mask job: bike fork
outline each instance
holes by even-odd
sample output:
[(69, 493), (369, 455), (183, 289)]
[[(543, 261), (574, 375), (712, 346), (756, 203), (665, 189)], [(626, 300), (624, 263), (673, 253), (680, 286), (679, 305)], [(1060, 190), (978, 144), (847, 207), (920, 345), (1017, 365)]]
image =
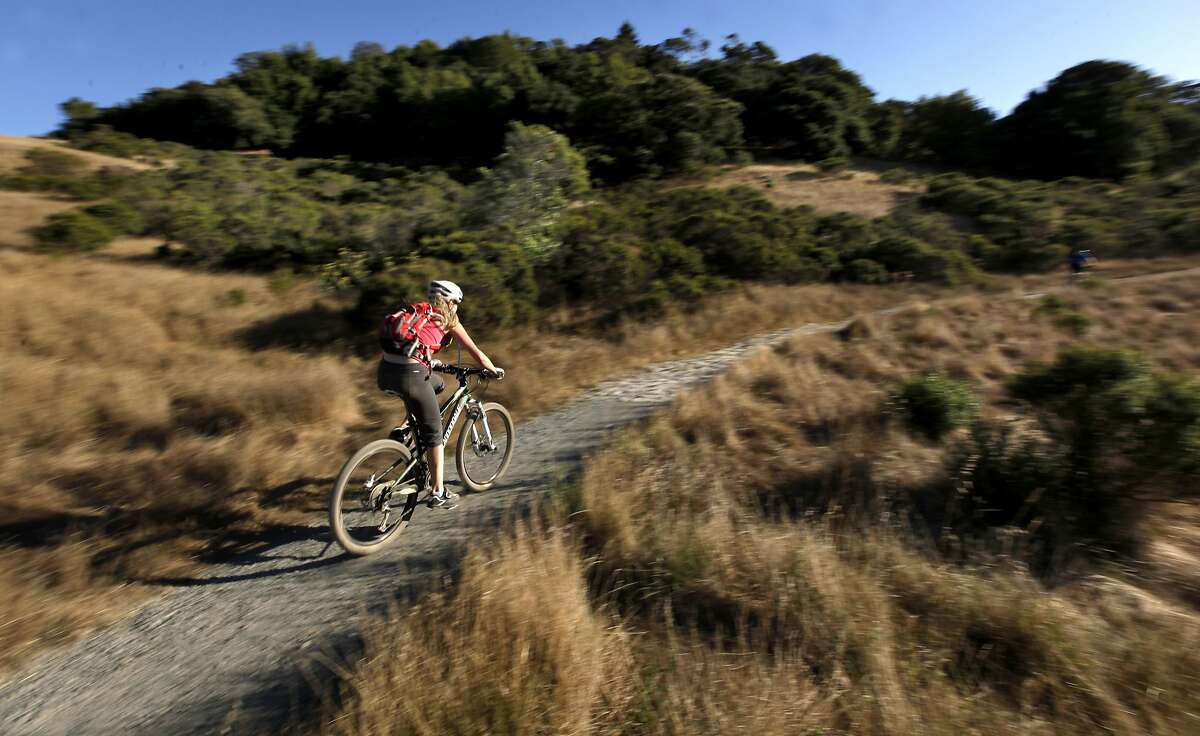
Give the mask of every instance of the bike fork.
[[(477, 400), (472, 400), (471, 412), (479, 418), (483, 427), (485, 438), (485, 446), (489, 451), (494, 450), (494, 441), (487, 420), (486, 414), (483, 409), (481, 402)], [(472, 443), (475, 448), (479, 448), (479, 434), (476, 426), (476, 422), (471, 422)]]

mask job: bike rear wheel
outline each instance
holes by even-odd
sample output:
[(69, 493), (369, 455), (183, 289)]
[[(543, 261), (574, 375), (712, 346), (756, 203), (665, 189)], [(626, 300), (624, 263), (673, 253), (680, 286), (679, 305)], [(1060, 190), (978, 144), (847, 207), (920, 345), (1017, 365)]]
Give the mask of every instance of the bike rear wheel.
[(474, 491), (483, 491), (492, 487), (505, 473), (511, 461), (515, 442), (514, 424), (510, 414), (501, 404), (491, 402), (469, 410), (466, 424), (460, 432), (456, 452), (456, 463), (459, 477), (464, 486)]
[(346, 552), (355, 555), (364, 555), (376, 552), (395, 540), (406, 528), (416, 507), (421, 484), (418, 475), (421, 468), (413, 459), (411, 451), (404, 445), (391, 439), (380, 439), (365, 445), (348, 460), (339, 473), (329, 500), (329, 524), (333, 536)]

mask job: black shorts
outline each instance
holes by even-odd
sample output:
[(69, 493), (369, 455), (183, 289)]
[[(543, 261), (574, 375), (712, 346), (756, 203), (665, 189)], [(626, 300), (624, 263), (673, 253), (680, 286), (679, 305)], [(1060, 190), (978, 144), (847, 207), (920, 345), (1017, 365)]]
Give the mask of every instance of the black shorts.
[(399, 364), (381, 360), (378, 368), (377, 383), (380, 390), (397, 395), (403, 399), (409, 412), (415, 417), (417, 431), (423, 444), (427, 447), (439, 446), (443, 444), (439, 407), (436, 396), (444, 387), (444, 382), (440, 376), (432, 373), (424, 365), (407, 363)]

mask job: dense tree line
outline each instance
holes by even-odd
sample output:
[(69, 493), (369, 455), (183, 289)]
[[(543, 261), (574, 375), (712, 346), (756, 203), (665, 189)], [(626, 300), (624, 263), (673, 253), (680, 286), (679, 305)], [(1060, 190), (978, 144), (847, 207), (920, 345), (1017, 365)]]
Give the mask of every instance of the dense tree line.
[(1067, 70), (1030, 95), (1010, 116), (1000, 119), (965, 91), (910, 102), (878, 101), (859, 76), (828, 56), (815, 54), (791, 61), (780, 60), (769, 46), (728, 37), (717, 55), (691, 31), (655, 45), (641, 43), (627, 24), (614, 36), (575, 46), (506, 34), (461, 40), (444, 48), (428, 41), (387, 50), (375, 43), (359, 43), (348, 59), (319, 56), (311, 46), (247, 53), (237, 59), (235, 72), (210, 84), (191, 82), (172, 89), (152, 89), (131, 102), (104, 109), (74, 98), (63, 105), (68, 119), (61, 132), (69, 136), (103, 125), (140, 136), (210, 149), (268, 148), (287, 157), (330, 157), (447, 169), (461, 181), (499, 154), (510, 122), (543, 125), (568, 136), (585, 157), (592, 177), (604, 182), (690, 171), (709, 163), (753, 156), (801, 158), (837, 166), (851, 156), (904, 159), (987, 172), (1049, 179), (1071, 176), (1118, 178), (1176, 168), (1200, 158), (1200, 85), (1175, 83), (1126, 63), (1092, 60)]
[[(502, 153), (466, 185), (437, 169), (325, 159), (258, 157), (140, 140), (102, 128), (76, 136), (76, 145), (94, 150), (170, 160), (171, 165), (138, 172), (97, 172), (68, 179), (90, 200), (102, 190), (110, 199), (58, 215), (36, 234), (47, 249), (96, 249), (120, 233), (163, 237), (162, 256), (203, 266), (261, 270), (284, 269), (319, 273), (331, 288), (358, 295), (359, 311), (366, 318), (403, 295), (417, 295), (434, 275), (468, 282), (488, 313), (471, 316), (482, 328), (499, 327), (571, 303), (599, 314), (635, 314), (694, 305), (707, 294), (741, 283), (885, 282), (898, 277), (953, 284), (978, 280), (985, 271), (1030, 271), (1056, 266), (1071, 247), (1095, 249), (1104, 255), (1142, 256), (1200, 250), (1200, 166), (1124, 185), (1074, 178), (1050, 182), (947, 174), (929, 177), (925, 194), (885, 217), (871, 219), (847, 213), (821, 215), (806, 207), (778, 208), (752, 188), (665, 187), (648, 180), (590, 191), (585, 160), (565, 137), (544, 126), (513, 123), (504, 135)], [(57, 189), (69, 161), (42, 156), (0, 186)]]

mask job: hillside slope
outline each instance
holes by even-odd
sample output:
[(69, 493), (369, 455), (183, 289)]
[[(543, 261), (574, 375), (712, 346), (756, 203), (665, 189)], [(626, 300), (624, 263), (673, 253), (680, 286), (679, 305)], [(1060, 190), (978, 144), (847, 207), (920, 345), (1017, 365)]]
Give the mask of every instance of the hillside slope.
[(880, 166), (857, 164), (837, 173), (823, 173), (814, 165), (801, 162), (779, 162), (721, 166), (717, 174), (699, 185), (715, 188), (746, 186), (753, 188), (779, 207), (809, 206), (821, 214), (848, 212), (871, 218), (882, 217), (891, 213), (905, 200), (916, 196), (925, 189), (920, 183), (897, 183), (880, 180)]

